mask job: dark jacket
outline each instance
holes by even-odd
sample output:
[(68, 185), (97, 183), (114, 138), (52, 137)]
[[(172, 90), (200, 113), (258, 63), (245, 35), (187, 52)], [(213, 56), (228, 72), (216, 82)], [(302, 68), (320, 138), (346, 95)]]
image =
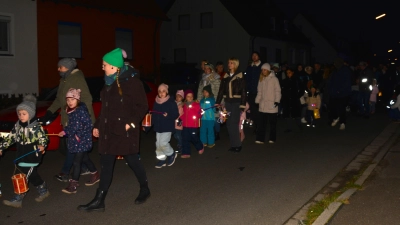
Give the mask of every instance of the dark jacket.
[(361, 71), (359, 77), (358, 76), (359, 84), (359, 91), (365, 91), (370, 92), (373, 91), (369, 89), (370, 85), (372, 85), (372, 82), (374, 78), (374, 74), (372, 70), (368, 68), (365, 68), (365, 69)]
[(289, 117), (293, 118), (300, 117), (301, 106), (300, 102), (300, 98), (303, 94), (305, 92), (300, 92), (300, 81), (296, 78), (293, 75), (291, 78), (287, 78), (282, 81), (282, 85), (281, 90), (282, 94), (282, 98), (281, 102), (282, 102), (283, 117), (285, 118), (289, 118)]
[(245, 74), (246, 85), (247, 91), (251, 94), (257, 94), (257, 90), (259, 79), (261, 72), (261, 68), (262, 64), (261, 62), (258, 66), (254, 65), (254, 66), (251, 65), (247, 67)]
[(154, 102), (153, 110), (158, 112), (167, 113), (166, 117), (163, 115), (159, 113), (153, 113), (152, 116), (152, 123), (154, 131), (160, 133), (167, 132), (171, 132), (175, 131), (175, 120), (179, 117), (179, 113), (177, 104), (174, 100), (174, 99), (170, 97), (167, 101), (161, 104)]
[(223, 97), (225, 102), (234, 103), (240, 103), (240, 108), (245, 109), (246, 103), (246, 82), (241, 72), (236, 72), (235, 74), (231, 76), (227, 73), (222, 81), (219, 89), (218, 96), (216, 102), (216, 104), (220, 104)]
[(68, 124), (64, 128), (65, 133), (68, 137), (68, 141), (67, 145), (68, 147), (68, 151), (71, 153), (86, 152), (91, 150), (92, 146), (92, 126), (91, 119), (86, 106), (82, 101), (79, 106), (72, 112), (68, 114)]
[(328, 85), (329, 96), (332, 98), (340, 98), (349, 96), (351, 93), (351, 79), (352, 73), (349, 67), (347, 66), (341, 66), (341, 67), (334, 71), (333, 72), (328, 80)]
[[(125, 71), (118, 77), (122, 91), (122, 96), (120, 96), (117, 84), (117, 80), (109, 86), (105, 85), (102, 90), (100, 95), (101, 95), (102, 104), (100, 114), (93, 127), (99, 129), (99, 134), (100, 132), (98, 149), (100, 154), (121, 155), (125, 155), (138, 153), (139, 149), (140, 127), (141, 122), (148, 109), (147, 97), (141, 80), (133, 77), (134, 72), (131, 67), (125, 66)], [(124, 125), (129, 124), (135, 125), (135, 128), (130, 128), (127, 132)]]
[(319, 72), (314, 71), (313, 75), (312, 73), (312, 78), (314, 86), (318, 87), (322, 81), (323, 79), (323, 75), (324, 71), (322, 70), (317, 71)]

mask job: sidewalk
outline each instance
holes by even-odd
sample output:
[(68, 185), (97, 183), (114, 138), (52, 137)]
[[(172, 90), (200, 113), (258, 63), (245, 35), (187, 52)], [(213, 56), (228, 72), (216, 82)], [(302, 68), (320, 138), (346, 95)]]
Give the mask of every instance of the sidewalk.
[(362, 190), (358, 190), (354, 195), (350, 197), (348, 205), (343, 205), (337, 213), (336, 213), (328, 224), (333, 225), (383, 225), (400, 224), (400, 145), (400, 141), (396, 141), (398, 142), (391, 148), (387, 154), (381, 161), (364, 184)]

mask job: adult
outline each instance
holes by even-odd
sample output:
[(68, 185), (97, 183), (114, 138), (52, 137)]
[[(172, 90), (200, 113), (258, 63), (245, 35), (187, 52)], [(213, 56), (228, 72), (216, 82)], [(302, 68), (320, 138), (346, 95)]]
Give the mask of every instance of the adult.
[(259, 106), (259, 121), (258, 126), (256, 132), (256, 144), (263, 144), (265, 139), (267, 122), (269, 122), (270, 131), (269, 138), (269, 143), (274, 143), (276, 140), (276, 130), (278, 110), (278, 106), (280, 102), (281, 96), (281, 89), (278, 78), (275, 76), (275, 72), (271, 70), (270, 65), (271, 64), (265, 63), (262, 66), (262, 70), (260, 76), (258, 86), (258, 90), (257, 95), (255, 101)]
[(227, 120), (227, 126), (230, 142), (231, 148), (228, 150), (238, 154), (241, 151), (242, 147), (238, 125), (239, 123), (241, 113), (245, 113), (246, 103), (246, 82), (242, 73), (238, 70), (239, 64), (239, 60), (236, 58), (230, 58), (228, 61), (228, 66), (229, 72), (225, 74), (224, 78), (221, 83), (216, 101), (216, 105), (220, 105), (223, 99), (224, 101), (225, 107), (228, 112), (230, 112), (230, 116)]
[[(309, 92), (310, 90), (310, 88), (313, 83), (312, 77), (313, 69), (311, 66), (308, 66), (304, 68), (305, 73), (305, 77), (302, 81), (302, 85), (305, 91)], [(307, 120), (305, 119), (307, 110), (307, 105), (306, 103), (302, 105), (301, 112), (301, 122), (303, 123), (307, 123)], [(308, 95), (306, 92), (305, 95)]]
[[(41, 122), (45, 123), (53, 118), (55, 113), (61, 108), (60, 112), (61, 116), (61, 123), (63, 127), (68, 125), (68, 117), (67, 112), (65, 108), (67, 104), (65, 96), (70, 88), (81, 89), (81, 102), (85, 103), (89, 112), (93, 124), (95, 119), (95, 117), (92, 106), (92, 98), (83, 73), (82, 71), (76, 68), (77, 64), (76, 60), (73, 58), (64, 58), (58, 61), (58, 71), (61, 78), (59, 84), (55, 100), (53, 102), (47, 110), (45, 116), (41, 118)], [(56, 179), (63, 182), (68, 182), (69, 178), (69, 174), (72, 167), (74, 158), (74, 154), (69, 152), (67, 149), (67, 139), (68, 138), (64, 137), (60, 139), (59, 151), (60, 150), (67, 155), (60, 173), (54, 176)], [(84, 172), (80, 175), (86, 175), (88, 170), (85, 167), (81, 169)]]
[(300, 129), (302, 128), (300, 122), (300, 109), (301, 107), (300, 98), (304, 93), (300, 91), (299, 85), (300, 87), (299, 81), (294, 75), (294, 71), (289, 68), (286, 72), (287, 77), (283, 80), (281, 88), (282, 96), (282, 102), (283, 118), (285, 118), (287, 125), (285, 132), (292, 132), (292, 120), (296, 120), (296, 122)]
[(321, 64), (319, 62), (315, 62), (317, 63), (314, 63), (314, 68), (312, 76), (313, 83), (315, 87), (319, 87), (320, 83), (322, 82), (323, 78), (324, 71), (321, 68)]
[(360, 62), (359, 65), (361, 70), (358, 78), (359, 86), (358, 104), (359, 106), (359, 114), (360, 116), (364, 116), (365, 118), (369, 118), (370, 114), (370, 104), (369, 102), (372, 89), (372, 84), (374, 77), (373, 71), (369, 68), (368, 67), (366, 62)]
[(102, 105), (100, 115), (94, 124), (93, 135), (99, 138), (98, 150), (101, 155), (100, 160), (101, 168), (100, 183), (93, 200), (87, 204), (78, 206), (78, 210), (89, 211), (105, 211), (105, 206), (104, 201), (111, 184), (116, 156), (121, 155), (126, 161), (128, 165), (133, 171), (140, 185), (140, 192), (138, 196), (135, 200), (135, 204), (143, 204), (150, 195), (146, 173), (144, 168), (138, 156), (140, 135), (139, 127), (142, 119), (148, 109), (148, 105), (145, 91), (142, 82), (138, 79), (134, 78), (132, 68), (124, 64), (121, 48), (117, 48), (112, 51), (104, 55), (102, 67), (105, 73), (105, 85), (101, 92)]
[(262, 64), (260, 60), (260, 56), (258, 52), (254, 51), (251, 57), (252, 61), (251, 65), (248, 66), (245, 73), (245, 77), (247, 92), (247, 98), (249, 106), (250, 112), (249, 114), (248, 112), (246, 117), (249, 124), (251, 127), (253, 124), (257, 124), (257, 114), (256, 112), (258, 111), (257, 106), (255, 102), (255, 100), (257, 93), (257, 89), (259, 78), (261, 72), (261, 68)]
[(329, 106), (328, 104), (329, 112), (329, 118), (332, 127), (336, 125), (339, 121), (340, 126), (340, 130), (344, 130), (346, 122), (346, 108), (349, 98), (351, 94), (351, 79), (352, 73), (349, 67), (345, 66), (342, 58), (337, 58), (334, 62), (335, 69), (332, 73), (327, 83), (327, 87), (329, 92)]

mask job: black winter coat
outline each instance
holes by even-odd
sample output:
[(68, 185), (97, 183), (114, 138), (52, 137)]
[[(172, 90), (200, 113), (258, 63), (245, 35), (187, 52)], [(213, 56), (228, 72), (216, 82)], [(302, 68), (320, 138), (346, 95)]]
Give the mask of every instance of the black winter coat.
[(163, 114), (157, 113), (153, 113), (152, 116), (152, 123), (154, 131), (160, 133), (167, 132), (171, 132), (175, 131), (175, 120), (179, 117), (179, 113), (178, 109), (177, 104), (174, 99), (170, 97), (167, 101), (161, 104), (154, 102), (153, 110), (158, 112), (167, 113), (167, 114), (166, 118)]
[(221, 82), (218, 94), (216, 101), (216, 104), (220, 104), (223, 97), (225, 102), (234, 103), (240, 103), (240, 108), (245, 109), (247, 99), (246, 86), (246, 82), (241, 72), (238, 72), (231, 76), (229, 74), (225, 74), (225, 75)]
[(292, 76), (291, 78), (287, 78), (282, 81), (282, 85), (281, 89), (282, 95), (283, 117), (285, 118), (289, 118), (289, 117), (293, 118), (300, 117), (301, 106), (300, 102), (300, 98), (304, 92), (300, 92), (301, 88), (300, 87), (299, 80)]

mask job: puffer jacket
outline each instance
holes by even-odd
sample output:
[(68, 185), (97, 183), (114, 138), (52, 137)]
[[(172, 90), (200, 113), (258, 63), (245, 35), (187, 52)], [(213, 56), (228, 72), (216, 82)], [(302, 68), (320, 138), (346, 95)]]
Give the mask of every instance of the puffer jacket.
[(225, 102), (234, 103), (240, 103), (240, 108), (245, 110), (247, 94), (246, 93), (246, 82), (241, 72), (237, 72), (231, 76), (227, 73), (225, 74), (224, 78), (221, 82), (221, 83), (216, 101), (217, 104), (221, 104), (223, 97)]
[(215, 105), (215, 101), (214, 97), (210, 97), (208, 98), (203, 98), (200, 102), (201, 107), (204, 111), (204, 114), (203, 114), (201, 119), (204, 120), (215, 120), (215, 116), (214, 111), (215, 113), (215, 108), (210, 108), (213, 107)]
[(307, 108), (309, 110), (320, 109), (321, 105), (321, 99), (319, 94), (317, 93), (313, 96), (309, 96), (306, 98)]
[(212, 72), (207, 78), (206, 76), (208, 75), (204, 74), (202, 75), (204, 79), (200, 80), (197, 95), (197, 100), (200, 101), (203, 97), (203, 88), (208, 85), (211, 85), (211, 90), (215, 96), (219, 91), (220, 86), (221, 82), (220, 75), (214, 72)]
[(183, 127), (192, 128), (197, 128), (200, 126), (201, 112), (200, 104), (197, 102), (194, 101), (190, 103), (184, 103), (183, 108), (183, 115), (181, 116), (182, 122)]
[(278, 80), (273, 71), (271, 71), (270, 75), (269, 75), (261, 81), (258, 84), (257, 90), (257, 95), (255, 101), (255, 103), (259, 104), (259, 111), (265, 113), (278, 113), (278, 107), (274, 107), (274, 103), (277, 102), (279, 103), (281, 99), (281, 88)]

